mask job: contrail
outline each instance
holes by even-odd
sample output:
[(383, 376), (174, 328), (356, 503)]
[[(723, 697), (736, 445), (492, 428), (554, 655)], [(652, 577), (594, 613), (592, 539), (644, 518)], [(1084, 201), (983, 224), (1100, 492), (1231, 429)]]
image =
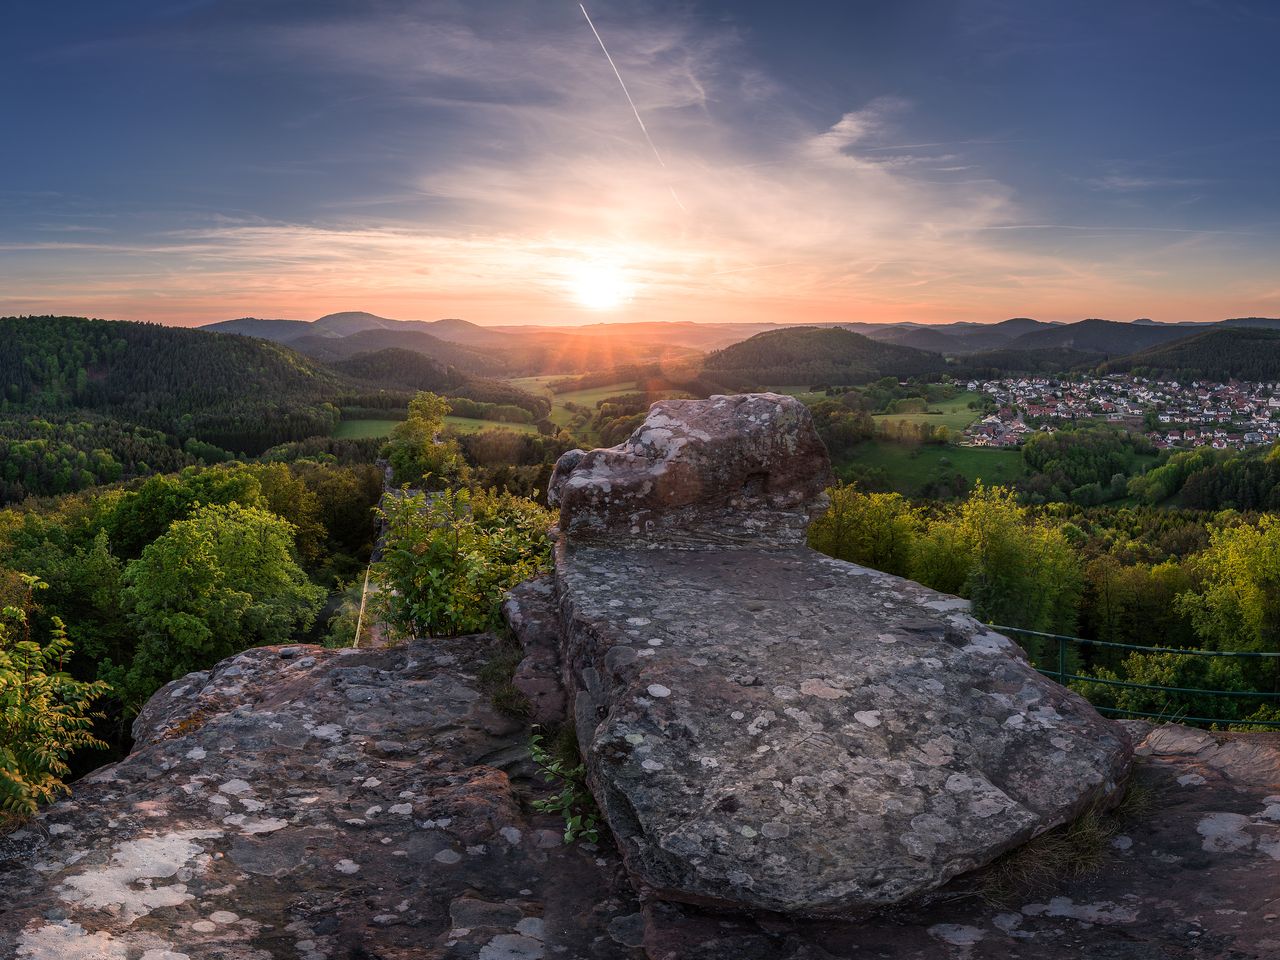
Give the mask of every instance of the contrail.
[(617, 78), (642, 132), (660, 165), (665, 169), (666, 165), (648, 132), (643, 120), (628, 90), (624, 81), (603, 40), (586, 10), (584, 4), (580, 3), (580, 8)]

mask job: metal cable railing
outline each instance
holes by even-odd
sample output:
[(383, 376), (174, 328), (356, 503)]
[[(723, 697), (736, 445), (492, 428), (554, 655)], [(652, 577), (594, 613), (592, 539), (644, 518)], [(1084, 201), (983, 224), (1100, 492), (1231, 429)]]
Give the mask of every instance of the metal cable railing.
[[(1073, 682), (1162, 693), (1174, 701), (1178, 695), (1209, 697), (1250, 698), (1261, 702), (1280, 702), (1280, 692), (1229, 690), (1159, 685), (1103, 678), (1075, 673), (1068, 669), (1069, 646), (1115, 649), (1134, 652), (1196, 657), (1222, 657), (1244, 659), (1280, 660), (1280, 652), (1225, 651), (1137, 645), (1095, 640), (1003, 625), (991, 624), (992, 629), (1007, 633), (1054, 640), (1057, 648), (1057, 670), (1036, 665), (1039, 672), (1056, 680), (1065, 686)], [(1237, 717), (1210, 717), (1192, 716), (1173, 710), (1158, 713), (1110, 706), (1094, 705), (1099, 711), (1111, 715), (1213, 725), (1244, 724), (1272, 729), (1280, 729), (1280, 720), (1255, 720)]]

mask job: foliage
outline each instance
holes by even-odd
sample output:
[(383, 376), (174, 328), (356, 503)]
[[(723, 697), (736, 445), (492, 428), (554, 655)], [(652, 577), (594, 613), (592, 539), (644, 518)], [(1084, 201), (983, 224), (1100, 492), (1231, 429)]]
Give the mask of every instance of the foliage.
[(529, 500), (492, 491), (451, 489), (432, 494), (413, 494), (391, 499), (382, 510), (388, 529), (383, 557), (374, 567), (374, 574), (384, 588), (379, 596), (383, 614), (391, 625), (412, 635), (450, 636), (496, 628), (503, 594), (518, 583), (546, 569), (550, 561), (550, 545), (546, 533), (553, 515)]
[(427, 489), (439, 489), (459, 480), (466, 468), (455, 440), (442, 439), (444, 420), (450, 409), (448, 401), (433, 393), (421, 392), (410, 402), (408, 418), (395, 427), (386, 448), (386, 456), (393, 470), (395, 481), (402, 485)]
[(540, 812), (559, 814), (565, 823), (564, 842), (569, 844), (580, 840), (591, 843), (598, 843), (600, 824), (599, 813), (587, 784), (585, 766), (577, 752), (576, 742), (564, 737), (559, 737), (556, 746), (560, 749), (549, 749), (544, 734), (537, 732), (531, 737), (530, 748), (532, 758), (540, 774), (547, 783), (559, 785), (559, 792), (547, 799), (533, 801), (532, 806)]
[(1280, 378), (1280, 331), (1245, 327), (1216, 327), (1161, 345), (1155, 346), (1108, 363), (1102, 368), (1107, 372), (1132, 372), (1139, 375), (1173, 377), (1183, 380), (1204, 379), (1222, 381), (1237, 379), (1256, 381), (1272, 381)]
[(105, 682), (87, 683), (73, 679), (63, 668), (73, 649), (61, 620), (54, 619), (52, 634), (44, 645), (32, 640), (29, 621), (31, 591), (45, 586), (33, 577), (7, 577), (3, 609), (0, 613), (0, 817), (33, 813), (39, 803), (46, 803), (69, 791), (63, 779), (71, 772), (67, 761), (75, 750), (106, 747), (91, 734), (93, 702), (108, 691)]
[(1161, 465), (1128, 480), (1128, 492), (1145, 504), (1152, 505), (1161, 503), (1178, 493), (1187, 479), (1195, 473), (1211, 466), (1219, 458), (1211, 448), (1204, 448), (1174, 453)]
[(1182, 595), (1182, 603), (1201, 637), (1218, 649), (1280, 652), (1280, 517), (1264, 514), (1255, 525), (1244, 523), (1218, 528), (1211, 533), (1209, 548), (1196, 557), (1196, 568), (1204, 580), (1199, 593)]
[(201, 506), (188, 519), (176, 521), (126, 569), (120, 603), (138, 637), (137, 650), (121, 684), (126, 704), (138, 705), (163, 683), (212, 664), (249, 646), (287, 641), (297, 629), (311, 626), (325, 591), (311, 584), (293, 556), (294, 526), (267, 510), (235, 504)]
[(1102, 425), (1092, 425), (1073, 429), (1064, 429), (1049, 433), (1036, 433), (1022, 446), (1022, 456), (1033, 476), (1023, 483), (1024, 490), (1039, 500), (1071, 500), (1086, 506), (1126, 496), (1128, 474), (1133, 472), (1135, 455), (1151, 452), (1150, 444), (1144, 436)]
[(12, 415), (0, 418), (0, 503), (20, 501), (28, 496), (56, 495), (147, 475), (155, 471), (174, 471), (201, 460), (214, 463), (226, 458), (225, 452), (192, 439), (182, 446), (174, 436), (89, 413), (70, 414)]
[[(1018, 505), (1011, 491), (1000, 487), (987, 488), (979, 484), (968, 500), (935, 525), (941, 535), (923, 543), (917, 562), (918, 572), (952, 569), (965, 572), (959, 593), (972, 599), (975, 612), (981, 619), (1041, 630), (1066, 633), (1075, 626), (1075, 607), (1081, 585), (1077, 559), (1061, 530), (1034, 520), (1027, 509)], [(946, 552), (958, 551), (959, 559), (938, 556), (939, 546)]]
[(809, 407), (817, 431), (833, 460), (845, 460), (859, 443), (871, 438), (874, 434), (874, 424), (871, 418), (865, 411), (855, 410), (838, 400), (822, 399)]
[(896, 494), (864, 494), (849, 486), (831, 489), (832, 510), (811, 527), (810, 543), (827, 554), (907, 575), (930, 587), (972, 599), (975, 614), (985, 620), (1037, 630), (1067, 632), (1074, 627), (1082, 581), (1078, 558), (1062, 530), (1035, 518), (1028, 508), (1019, 505), (1010, 489), (978, 485), (967, 500), (954, 507), (940, 509), (927, 519)]
[(830, 508), (812, 524), (809, 533), (809, 545), (831, 556), (902, 576), (908, 575), (911, 569), (913, 545), (923, 526), (922, 514), (897, 493), (861, 493), (856, 487), (842, 485), (829, 490)]
[(478, 672), (479, 685), (489, 696), (491, 704), (500, 712), (517, 719), (528, 718), (530, 707), (527, 697), (514, 685), (514, 678), (517, 668), (524, 658), (524, 650), (515, 638), (507, 634), (501, 638), (499, 647)]
[(1227, 509), (1280, 511), (1280, 448), (1274, 448), (1264, 453), (1249, 452), (1227, 457), (1205, 458), (1196, 463), (1194, 469), (1187, 470), (1181, 492), (1181, 500), (1187, 507), (1211, 510)]
[(192, 436), (223, 449), (256, 453), (276, 443), (331, 432), (338, 410), (325, 401), (342, 386), (339, 376), (286, 347), (257, 339), (155, 325), (68, 317), (0, 317), (0, 371), (4, 372), (2, 401), (11, 409), (37, 412), (92, 411), (185, 439)]

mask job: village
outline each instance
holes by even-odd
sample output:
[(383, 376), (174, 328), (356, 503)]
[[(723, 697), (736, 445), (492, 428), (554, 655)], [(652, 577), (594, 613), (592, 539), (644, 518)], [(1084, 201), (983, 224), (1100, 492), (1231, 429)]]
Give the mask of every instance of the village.
[(963, 444), (980, 447), (1018, 447), (1035, 431), (1052, 431), (1064, 423), (1091, 420), (1113, 422), (1144, 433), (1157, 449), (1204, 447), (1240, 449), (1274, 444), (1280, 437), (1280, 382), (1159, 381), (1126, 375), (1075, 378), (1027, 377), (968, 382), (967, 390), (979, 393), (998, 408), (966, 428)]

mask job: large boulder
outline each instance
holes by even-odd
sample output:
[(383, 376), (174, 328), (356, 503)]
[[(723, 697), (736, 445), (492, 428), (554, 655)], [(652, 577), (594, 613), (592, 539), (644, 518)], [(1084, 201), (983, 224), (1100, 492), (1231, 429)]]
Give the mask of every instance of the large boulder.
[(724, 542), (801, 542), (808, 515), (826, 505), (824, 491), (833, 481), (829, 460), (806, 407), (792, 397), (765, 393), (714, 397), (707, 400), (666, 400), (654, 404), (640, 427), (624, 442), (612, 448), (566, 452), (557, 464), (549, 487), (549, 503), (561, 509), (561, 529), (577, 537), (702, 539)]
[[(1016, 644), (970, 617), (966, 603), (911, 582), (822, 556), (794, 542), (830, 473), (826, 457), (808, 442), (810, 423), (785, 397), (756, 395), (656, 406), (645, 424), (621, 447), (587, 454), (560, 477), (561, 533), (555, 560), (565, 680), (593, 788), (635, 881), (664, 899), (803, 915), (841, 914), (910, 900), (1117, 795), (1132, 753), (1124, 729), (1101, 718), (1084, 699), (1039, 675)], [(674, 550), (646, 532), (670, 530), (666, 503), (686, 532)], [(774, 534), (746, 542), (737, 535), (754, 528)], [(748, 475), (765, 478), (750, 495), (740, 481)], [(608, 541), (599, 534), (627, 529)]]

